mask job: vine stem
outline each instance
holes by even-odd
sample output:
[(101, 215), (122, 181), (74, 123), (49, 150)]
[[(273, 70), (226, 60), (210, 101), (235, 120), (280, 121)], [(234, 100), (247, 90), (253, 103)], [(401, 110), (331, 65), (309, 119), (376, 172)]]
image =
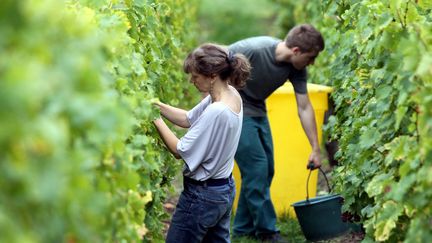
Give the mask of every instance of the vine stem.
[(404, 20), (405, 28), (407, 25), (407, 21), (406, 20), (408, 12), (408, 7), (409, 1), (407, 1), (406, 4), (405, 11)]

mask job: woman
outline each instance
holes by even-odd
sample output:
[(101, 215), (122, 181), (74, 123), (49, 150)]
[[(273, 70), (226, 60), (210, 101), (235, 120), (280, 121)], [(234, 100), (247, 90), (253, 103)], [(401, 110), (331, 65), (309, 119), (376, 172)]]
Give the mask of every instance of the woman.
[(240, 54), (233, 54), (223, 47), (212, 44), (204, 44), (190, 53), (184, 62), (184, 71), (191, 76), (190, 80), (200, 92), (210, 94), (191, 110), (187, 111), (158, 102), (154, 105), (159, 106), (162, 116), (180, 127), (189, 128), (187, 133), (179, 140), (160, 117), (153, 122), (169, 151), (177, 158), (182, 158), (185, 163), (183, 174), (184, 178), (184, 189), (180, 196), (168, 233), (166, 242), (230, 242), (230, 231), (229, 233), (231, 210), (235, 194), (235, 185), (231, 175), (234, 164), (234, 156), (240, 136), (243, 114), (241, 97), (236, 89), (242, 87), (250, 74), (250, 65), (246, 58)]

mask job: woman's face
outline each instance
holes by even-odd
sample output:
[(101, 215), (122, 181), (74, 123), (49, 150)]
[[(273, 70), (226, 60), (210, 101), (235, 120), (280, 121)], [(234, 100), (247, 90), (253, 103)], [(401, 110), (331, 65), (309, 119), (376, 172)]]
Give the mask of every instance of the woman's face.
[(210, 91), (211, 83), (211, 78), (205, 76), (197, 73), (195, 72), (191, 72), (190, 80), (200, 92), (208, 92)]

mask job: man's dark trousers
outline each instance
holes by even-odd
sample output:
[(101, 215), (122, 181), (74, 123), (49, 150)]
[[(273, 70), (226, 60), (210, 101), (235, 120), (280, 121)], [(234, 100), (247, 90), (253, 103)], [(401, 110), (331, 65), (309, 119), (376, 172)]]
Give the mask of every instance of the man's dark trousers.
[(271, 132), (267, 117), (245, 117), (243, 121), (242, 131), (235, 159), (240, 170), (241, 176), (241, 190), (233, 227), (233, 232), (234, 236), (241, 236), (245, 235), (254, 236), (260, 236), (279, 232), (276, 228), (276, 216), (274, 208), (270, 198), (270, 187), (274, 173), (274, 167), (273, 146)]

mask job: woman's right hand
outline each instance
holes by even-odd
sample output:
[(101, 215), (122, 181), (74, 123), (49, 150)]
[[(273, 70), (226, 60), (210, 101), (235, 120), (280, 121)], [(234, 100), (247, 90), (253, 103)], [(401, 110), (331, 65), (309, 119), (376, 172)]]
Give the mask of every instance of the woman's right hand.
[(157, 99), (152, 99), (151, 101), (153, 105), (159, 109), (160, 113), (160, 115), (168, 120), (174, 124), (183, 128), (189, 128), (190, 126), (189, 122), (187, 118), (187, 111), (166, 104), (161, 102)]
[(158, 98), (154, 98), (150, 99), (151, 104), (159, 108), (160, 108), (160, 107), (162, 104)]
[(160, 125), (163, 121), (164, 120), (160, 117), (159, 117), (155, 119), (154, 118), (153, 122), (156, 126)]

